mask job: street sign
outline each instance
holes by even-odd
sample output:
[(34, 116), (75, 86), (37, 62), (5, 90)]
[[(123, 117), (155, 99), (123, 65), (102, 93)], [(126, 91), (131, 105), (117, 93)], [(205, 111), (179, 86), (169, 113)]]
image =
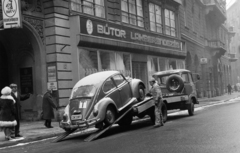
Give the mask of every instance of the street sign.
[(2, 4), (3, 23), (4, 29), (15, 28), (21, 28), (22, 26), (21, 9), (20, 0), (1, 0)]
[(54, 91), (58, 90), (57, 89), (57, 82), (48, 82), (47, 85), (48, 89), (52, 89)]
[(208, 62), (207, 58), (201, 58), (200, 60), (200, 64), (207, 64)]

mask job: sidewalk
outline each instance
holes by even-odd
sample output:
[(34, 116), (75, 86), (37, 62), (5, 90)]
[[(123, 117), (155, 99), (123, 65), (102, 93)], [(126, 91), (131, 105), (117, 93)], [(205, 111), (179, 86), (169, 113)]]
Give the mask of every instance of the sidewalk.
[[(52, 122), (52, 126), (55, 128), (47, 128), (43, 125), (44, 123), (44, 121), (27, 122), (21, 121), (20, 127), (21, 135), (23, 135), (25, 139), (18, 141), (7, 141), (3, 138), (5, 137), (3, 132), (4, 131), (0, 132), (0, 148), (4, 147), (9, 146), (15, 145), (19, 143), (25, 143), (29, 142), (43, 139), (48, 138), (55, 137), (64, 132), (64, 130), (60, 128), (58, 122)], [(235, 92), (230, 95), (226, 94), (221, 96), (210, 98), (200, 98), (199, 101), (200, 104), (199, 105), (195, 105), (195, 107), (201, 107), (207, 105), (211, 105), (222, 102), (225, 102), (231, 99), (233, 99), (239, 97), (240, 97), (240, 92)]]

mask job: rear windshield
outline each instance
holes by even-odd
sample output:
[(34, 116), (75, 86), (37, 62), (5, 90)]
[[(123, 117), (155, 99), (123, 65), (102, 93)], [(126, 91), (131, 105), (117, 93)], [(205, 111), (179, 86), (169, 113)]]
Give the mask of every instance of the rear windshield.
[(96, 91), (96, 87), (93, 85), (88, 85), (84, 86), (81, 86), (73, 89), (71, 94), (70, 99), (72, 99), (82, 97), (90, 97), (94, 96)]

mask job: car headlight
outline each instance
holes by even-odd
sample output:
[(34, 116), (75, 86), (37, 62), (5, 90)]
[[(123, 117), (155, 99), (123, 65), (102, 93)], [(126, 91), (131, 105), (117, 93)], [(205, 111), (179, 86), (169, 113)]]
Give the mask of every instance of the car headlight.
[(95, 117), (98, 115), (98, 109), (94, 107), (93, 114)]

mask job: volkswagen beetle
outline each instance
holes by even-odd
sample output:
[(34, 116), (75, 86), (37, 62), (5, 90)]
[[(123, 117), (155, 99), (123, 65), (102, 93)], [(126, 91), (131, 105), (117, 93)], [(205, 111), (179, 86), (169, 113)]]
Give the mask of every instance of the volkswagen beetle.
[(85, 77), (76, 83), (72, 90), (69, 101), (69, 104), (66, 106), (62, 121), (60, 123), (60, 127), (66, 131), (70, 131), (79, 128), (86, 128), (90, 126), (94, 126), (98, 128), (112, 124), (123, 111), (140, 101), (144, 100), (145, 96), (145, 85), (141, 80), (137, 79), (129, 78), (125, 78), (120, 72), (116, 71), (105, 71), (101, 72), (95, 73)]

